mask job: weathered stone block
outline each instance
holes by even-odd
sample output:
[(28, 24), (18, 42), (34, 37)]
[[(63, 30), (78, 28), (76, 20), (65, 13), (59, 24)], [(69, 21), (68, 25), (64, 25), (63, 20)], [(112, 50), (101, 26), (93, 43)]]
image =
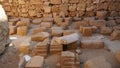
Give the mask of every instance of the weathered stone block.
[(23, 36), (27, 35), (28, 29), (28, 27), (26, 26), (19, 26), (21, 27), (17, 27), (17, 35)]
[(40, 32), (36, 34), (31, 36), (31, 41), (35, 41), (39, 42), (43, 41), (50, 36), (49, 33), (45, 32)]
[(93, 31), (92, 28), (93, 27), (80, 27), (80, 32), (81, 32), (83, 36), (92, 36)]
[(49, 28), (52, 27), (52, 22), (41, 22), (40, 26), (43, 27)]
[(46, 32), (47, 28), (46, 30), (46, 27), (38, 27), (33, 29), (33, 34), (36, 34), (40, 32)]
[(40, 24), (42, 21), (42, 19), (35, 19), (31, 21), (33, 22), (31, 23), (36, 24)]
[(52, 27), (51, 30), (51, 35), (54, 36), (62, 36), (63, 32), (63, 31), (62, 27)]
[(53, 4), (61, 4), (61, 0), (50, 0), (50, 3)]
[(110, 40), (119, 40), (120, 38), (120, 30), (116, 30), (112, 32), (114, 33), (111, 34)]
[[(106, 60), (103, 56), (99, 56), (99, 57), (94, 58), (87, 61), (85, 63), (84, 67), (87, 68), (112, 68), (111, 64), (108, 62)], [(96, 65), (96, 63), (97, 63), (97, 64)]]
[(46, 6), (44, 7), (43, 8), (45, 13), (50, 13), (51, 11), (51, 7), (50, 6)]
[(30, 61), (26, 64), (25, 68), (43, 68), (44, 62), (44, 57), (39, 56), (35, 56), (33, 57), (32, 57)]
[(81, 41), (81, 47), (85, 49), (99, 49), (104, 47), (104, 42), (102, 40), (97, 38), (98, 37), (91, 37), (89, 38), (83, 38)]
[(101, 34), (106, 35), (110, 35), (112, 33), (112, 29), (108, 27), (101, 27), (100, 32)]
[(96, 15), (97, 17), (97, 18), (101, 19), (105, 19), (107, 16), (107, 11), (97, 11)]
[(11, 35), (16, 33), (16, 26), (9, 26), (10, 31), (9, 32), (10, 36)]
[(116, 59), (119, 63), (120, 61), (120, 51), (117, 51), (115, 54)]

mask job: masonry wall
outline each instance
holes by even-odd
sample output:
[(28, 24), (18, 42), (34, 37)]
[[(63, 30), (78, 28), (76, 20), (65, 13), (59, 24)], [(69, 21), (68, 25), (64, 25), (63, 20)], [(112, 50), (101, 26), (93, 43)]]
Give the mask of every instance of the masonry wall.
[(8, 16), (23, 17), (43, 17), (47, 15), (52, 16), (70, 17), (74, 17), (89, 16), (97, 16), (95, 15), (100, 12), (97, 11), (105, 11), (101, 13), (106, 13), (108, 17), (109, 16), (116, 17), (116, 16), (120, 16), (120, 0), (0, 0), (0, 2), (3, 6), (5, 10), (6, 11)]

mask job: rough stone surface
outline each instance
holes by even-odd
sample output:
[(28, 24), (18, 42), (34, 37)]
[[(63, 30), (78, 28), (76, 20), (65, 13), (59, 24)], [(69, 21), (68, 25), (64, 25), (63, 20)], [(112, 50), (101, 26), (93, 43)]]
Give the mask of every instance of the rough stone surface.
[(3, 8), (2, 7), (0, 4), (0, 12), (1, 10), (0, 15), (0, 42), (1, 40), (0, 45), (0, 54), (5, 50), (5, 46), (9, 43), (10, 39), (9, 41), (9, 31), (8, 20)]
[(107, 62), (105, 58), (101, 56), (94, 58), (89, 60), (85, 62), (85, 68), (112, 68), (111, 64), (108, 62)]

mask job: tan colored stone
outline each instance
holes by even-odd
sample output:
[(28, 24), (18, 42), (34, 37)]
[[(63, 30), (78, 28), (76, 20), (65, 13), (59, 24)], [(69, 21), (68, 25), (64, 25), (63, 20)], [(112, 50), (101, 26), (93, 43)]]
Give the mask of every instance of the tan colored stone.
[(40, 24), (42, 21), (42, 19), (35, 19), (31, 22), (34, 24)]
[(43, 8), (45, 13), (50, 13), (51, 11), (51, 7), (50, 6), (46, 6), (44, 7)]
[(120, 51), (118, 51), (115, 53), (115, 57), (118, 62), (120, 62)]
[(85, 49), (100, 49), (104, 47), (104, 42), (100, 39), (96, 37), (92, 37), (88, 38), (83, 38), (81, 41), (81, 47)]
[(16, 33), (16, 26), (9, 26), (10, 31), (9, 32), (10, 36), (11, 35)]
[(35, 56), (33, 57), (32, 57), (30, 61), (26, 64), (25, 68), (43, 68), (44, 62), (44, 57), (39, 56)]
[(106, 60), (103, 56), (99, 56), (99, 57), (94, 58), (87, 61), (85, 63), (84, 67), (87, 68), (112, 68), (111, 64), (108, 62)]
[(119, 30), (115, 30), (115, 32), (114, 30), (110, 37), (110, 40), (113, 40), (111, 41), (115, 40), (119, 40), (120, 38), (120, 31)]
[(52, 22), (41, 22), (40, 26), (43, 27), (49, 28), (52, 27)]
[(101, 19), (105, 19), (107, 16), (107, 11), (97, 11), (96, 15), (97, 17), (97, 18)]
[(48, 34), (50, 33), (45, 32), (40, 32), (36, 34), (31, 36), (31, 41), (35, 41), (39, 42), (44, 41), (47, 37), (48, 39), (50, 35)]
[(52, 27), (51, 30), (51, 35), (54, 36), (62, 36), (63, 32), (63, 31), (62, 27)]
[(101, 27), (101, 29), (100, 33), (104, 35), (110, 35), (112, 33), (112, 29), (108, 27)]
[(61, 0), (50, 0), (50, 3), (53, 4), (61, 4)]
[(28, 29), (28, 27), (26, 26), (19, 26), (21, 27), (17, 27), (17, 35), (23, 36), (27, 35)]

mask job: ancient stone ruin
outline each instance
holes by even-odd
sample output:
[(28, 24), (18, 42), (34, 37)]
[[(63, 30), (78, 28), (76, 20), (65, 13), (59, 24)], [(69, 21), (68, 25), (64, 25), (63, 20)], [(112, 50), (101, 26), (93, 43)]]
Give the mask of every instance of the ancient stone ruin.
[(120, 0), (0, 0), (0, 68), (120, 68)]

